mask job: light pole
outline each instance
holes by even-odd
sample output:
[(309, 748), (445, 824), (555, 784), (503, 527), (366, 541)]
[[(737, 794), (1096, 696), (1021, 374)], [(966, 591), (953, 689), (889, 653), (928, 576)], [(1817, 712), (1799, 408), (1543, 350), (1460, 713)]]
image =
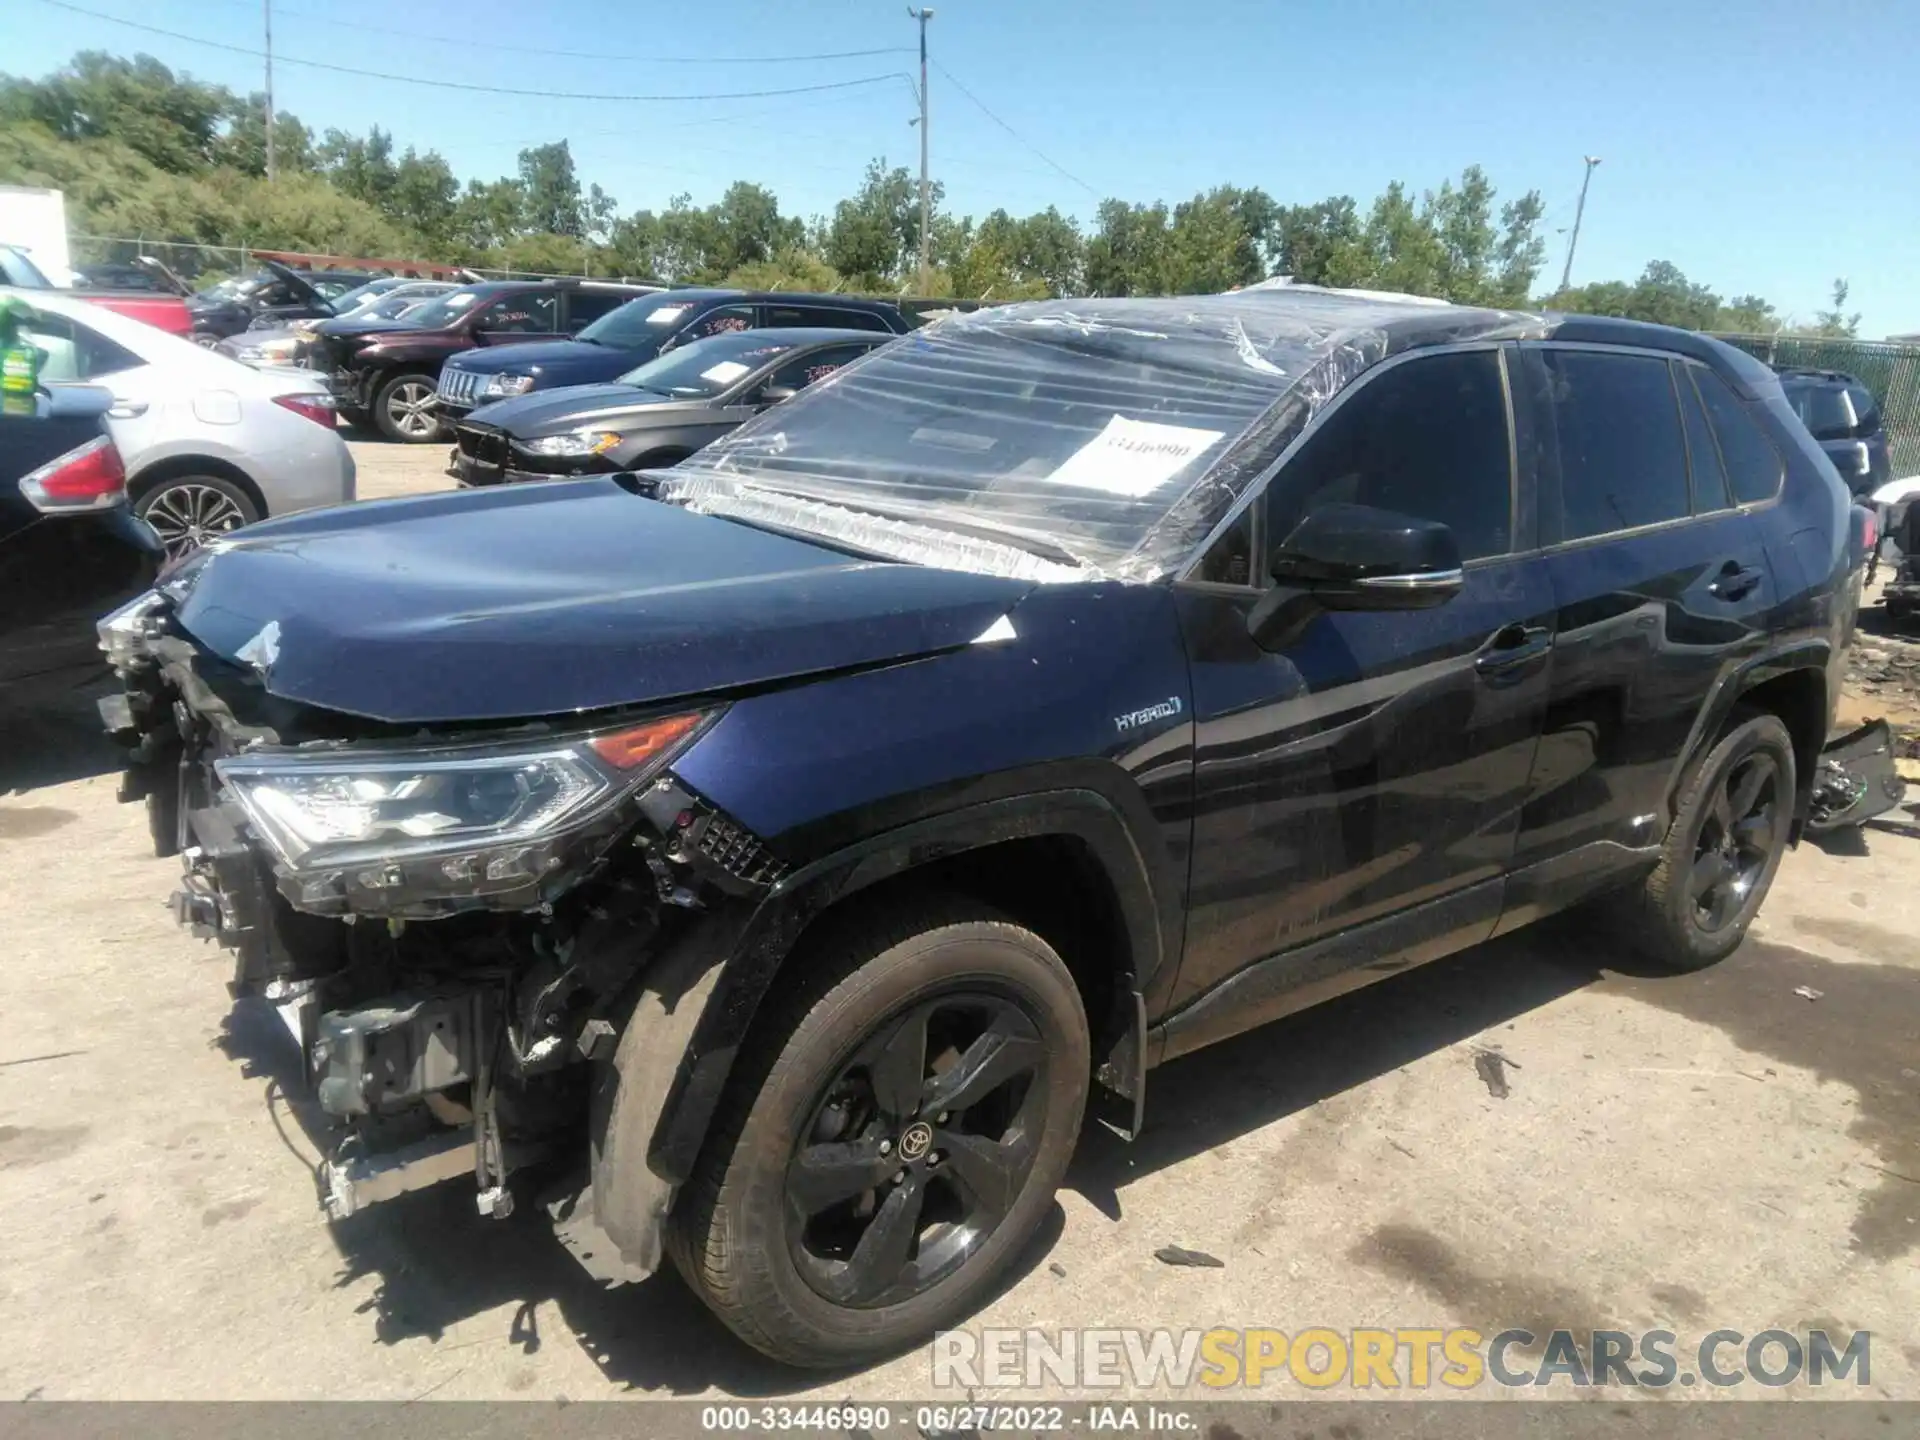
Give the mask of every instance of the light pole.
[(926, 30), (927, 22), (936, 14), (932, 8), (915, 8), (909, 5), (908, 14), (919, 22), (920, 77), (918, 91), (920, 110), (918, 120), (920, 144), (920, 228), (918, 258), (920, 294), (926, 295), (930, 287), (930, 195), (928, 117), (928, 68)]
[(270, 182), (275, 178), (275, 161), (271, 0), (263, 0), (263, 13), (265, 37), (265, 178)]
[(1592, 171), (1602, 161), (1596, 156), (1584, 156), (1585, 170), (1570, 239), (1560, 288), (1563, 293), (1569, 288), (1571, 272)]

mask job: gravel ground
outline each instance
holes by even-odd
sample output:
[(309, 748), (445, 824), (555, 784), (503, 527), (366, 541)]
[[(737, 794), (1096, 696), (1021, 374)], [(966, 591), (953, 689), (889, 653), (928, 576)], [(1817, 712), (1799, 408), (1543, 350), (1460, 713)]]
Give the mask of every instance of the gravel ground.
[[(1040, 1244), (977, 1325), (1278, 1326), (1670, 1327), (1694, 1339), (1715, 1328), (1873, 1329), (1871, 1396), (1920, 1396), (1920, 827), (1911, 811), (1787, 860), (1754, 937), (1728, 963), (1696, 977), (1657, 977), (1581, 926), (1560, 922), (1421, 969), (1153, 1072), (1145, 1137), (1129, 1147), (1090, 1130)], [(672, 1275), (613, 1291), (593, 1284), (532, 1216), (482, 1221), (460, 1185), (411, 1195), (330, 1229), (313, 1203), (313, 1143), (288, 1097), (286, 1055), (270, 1020), (227, 1001), (225, 954), (182, 935), (163, 908), (177, 865), (150, 857), (140, 809), (114, 803), (113, 755), (93, 738), (79, 705), (0, 733), (0, 905), (8, 957), (0, 1056), (0, 1396), (59, 1398), (598, 1398), (677, 1395), (927, 1397), (927, 1353), (826, 1382), (763, 1364), (709, 1319)], [(443, 486), (444, 448), (355, 443), (365, 499)], [(1221, 1268), (1171, 1268), (1152, 1257), (1169, 1244), (1218, 1256)]]

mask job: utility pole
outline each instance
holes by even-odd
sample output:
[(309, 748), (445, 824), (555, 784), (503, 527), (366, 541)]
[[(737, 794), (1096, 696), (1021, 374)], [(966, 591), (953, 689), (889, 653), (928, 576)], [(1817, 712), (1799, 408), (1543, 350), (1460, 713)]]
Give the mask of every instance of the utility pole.
[(918, 93), (920, 111), (918, 119), (920, 146), (920, 180), (919, 290), (924, 297), (930, 289), (930, 196), (928, 116), (928, 70), (926, 26), (935, 13), (932, 8), (915, 8), (909, 5), (908, 14), (919, 22), (920, 77)]
[(1599, 156), (1584, 156), (1585, 169), (1574, 222), (1571, 233), (1560, 290), (1564, 292), (1569, 288), (1571, 271), (1592, 172), (1601, 161)]
[(274, 136), (275, 118), (273, 92), (271, 0), (263, 0), (263, 11), (265, 27), (265, 167), (267, 181), (272, 182), (275, 177), (275, 147)]

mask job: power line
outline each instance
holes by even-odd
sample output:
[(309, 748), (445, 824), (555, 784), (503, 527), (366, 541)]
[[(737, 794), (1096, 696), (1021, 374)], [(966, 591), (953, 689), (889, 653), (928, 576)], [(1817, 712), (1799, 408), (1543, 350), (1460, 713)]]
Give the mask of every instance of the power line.
[[(660, 103), (761, 98), (855, 88), (906, 78), (902, 72), (802, 86), (742, 91), (663, 95), (614, 94), (513, 88), (392, 74), (280, 54), (277, 63), (410, 85), (489, 94), (538, 98)], [(117, 17), (59, 0), (38, 0), (41, 4), (145, 33), (263, 60), (264, 51), (212, 40)]]
[(933, 66), (985, 115), (1020, 144), (1061, 175), (1086, 191), (1096, 199), (1103, 198), (1099, 191), (1055, 161), (998, 116), (938, 61), (932, 61)]
[[(541, 55), (599, 61), (624, 61), (669, 64), (773, 64), (815, 62), (912, 53), (912, 47), (896, 46), (836, 52), (763, 56), (684, 56), (598, 51), (586, 52), (439, 34), (421, 30), (366, 24), (356, 20), (280, 6), (280, 13), (310, 23), (432, 42), (436, 46), (495, 50), (509, 53)], [(249, 5), (252, 0), (234, 0)]]

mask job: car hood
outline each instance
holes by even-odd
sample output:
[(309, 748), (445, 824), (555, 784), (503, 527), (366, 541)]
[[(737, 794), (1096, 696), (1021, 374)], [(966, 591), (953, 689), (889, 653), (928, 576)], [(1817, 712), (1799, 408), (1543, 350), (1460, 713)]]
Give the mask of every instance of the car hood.
[(403, 334), (417, 333), (421, 327), (409, 323), (404, 317), (357, 319), (338, 317), (320, 320), (311, 333), (331, 337), (362, 337), (397, 332)]
[(163, 588), (176, 599), (179, 623), (214, 655), (258, 670), (267, 692), (291, 701), (396, 723), (503, 721), (711, 694), (828, 671), (897, 661), (968, 644), (1016, 604), (1031, 582), (855, 558), (834, 550), (641, 498), (608, 479), (430, 496), (297, 515), (250, 528), (189, 560)]
[(534, 375), (546, 387), (609, 380), (634, 368), (650, 357), (646, 351), (621, 350), (572, 340), (491, 345), (462, 353), (455, 362), (456, 368), (478, 374), (508, 373)]
[(703, 402), (669, 397), (622, 384), (572, 385), (496, 402), (475, 410), (469, 418), (476, 423), (494, 426), (521, 438), (569, 431), (587, 425), (616, 423), (669, 424), (685, 418), (688, 411), (707, 408)]

